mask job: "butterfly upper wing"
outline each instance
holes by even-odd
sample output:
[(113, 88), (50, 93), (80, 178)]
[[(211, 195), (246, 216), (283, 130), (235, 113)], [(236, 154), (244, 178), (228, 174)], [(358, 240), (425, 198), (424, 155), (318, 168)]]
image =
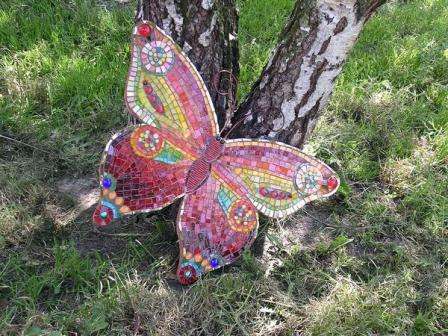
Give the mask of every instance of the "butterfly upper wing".
[[(146, 124), (126, 131), (113, 137), (107, 146), (100, 169), (100, 181), (102, 190), (100, 203), (94, 213), (94, 221), (99, 225), (104, 225), (124, 214), (157, 210), (167, 205), (185, 193), (185, 183), (188, 170), (192, 163), (199, 155), (199, 150), (205, 146), (208, 140), (218, 134), (218, 125), (212, 102), (204, 83), (196, 69), (178, 46), (152, 22), (141, 22), (134, 27), (133, 34), (131, 62), (126, 85), (125, 98), (129, 111)], [(148, 142), (154, 135), (158, 136), (159, 143), (153, 144)]]
[(222, 172), (223, 169), (218, 167), (221, 171), (212, 171), (211, 175), (204, 184), (192, 193), (186, 195), (180, 209), (177, 221), (177, 228), (179, 240), (180, 256), (177, 273), (179, 281), (183, 284), (191, 284), (204, 273), (231, 263), (241, 254), (242, 250), (250, 246), (256, 236), (258, 225), (258, 216), (257, 211), (238, 184), (233, 182), (232, 174), (228, 172)]
[(126, 214), (154, 211), (165, 207), (184, 194), (186, 176), (195, 154), (194, 150), (170, 133), (149, 125), (143, 125), (130, 128), (114, 136), (106, 147), (100, 167), (101, 198), (93, 216), (94, 222), (98, 225), (103, 226)]
[(143, 122), (149, 124), (153, 124), (159, 128), (165, 128), (180, 136), (198, 148), (202, 148), (211, 136), (215, 136), (219, 133), (217, 120), (213, 105), (207, 89), (201, 77), (195, 67), (177, 44), (159, 28), (154, 23), (144, 21), (136, 25), (133, 34), (132, 54), (131, 63), (126, 86), (125, 100), (129, 110)]
[(278, 218), (283, 217), (296, 211), (310, 201), (333, 194), (339, 185), (339, 179), (333, 170), (321, 161), (304, 153), (293, 147), (278, 142), (259, 140), (236, 139), (227, 141), (222, 155), (218, 161), (233, 172), (246, 189), (248, 197), (259, 211), (270, 217)]

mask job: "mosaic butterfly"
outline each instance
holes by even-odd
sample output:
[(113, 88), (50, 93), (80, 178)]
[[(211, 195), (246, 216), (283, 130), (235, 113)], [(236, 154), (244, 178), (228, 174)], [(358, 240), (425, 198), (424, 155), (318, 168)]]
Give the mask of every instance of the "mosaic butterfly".
[(113, 136), (106, 148), (100, 166), (101, 199), (93, 215), (94, 222), (102, 227), (114, 220), (127, 215), (158, 210), (183, 197), (176, 224), (179, 241), (180, 256), (177, 273), (180, 284), (191, 284), (205, 273), (231, 263), (253, 242), (257, 234), (259, 211), (269, 217), (280, 218), (294, 212), (312, 200), (332, 195), (338, 188), (340, 182), (334, 171), (320, 161), (290, 146), (274, 141), (240, 139), (226, 140), (220, 137), (219, 128), (213, 105), (206, 87), (197, 70), (177, 44), (152, 22), (143, 21), (136, 25), (133, 30), (132, 57), (126, 85), (125, 99), (128, 108), (142, 123)]

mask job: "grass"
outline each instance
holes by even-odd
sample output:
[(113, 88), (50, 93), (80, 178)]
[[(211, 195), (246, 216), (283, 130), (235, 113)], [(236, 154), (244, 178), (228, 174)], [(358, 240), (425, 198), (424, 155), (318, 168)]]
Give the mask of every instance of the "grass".
[[(448, 48), (448, 2), (444, 0), (397, 1), (387, 6), (368, 23), (340, 78), (330, 105), (306, 150), (329, 162), (343, 178), (343, 187), (333, 199), (311, 205), (286, 221), (266, 223), (256, 247), (264, 244), (264, 252), (246, 253), (238, 264), (210, 275), (188, 288), (180, 288), (173, 279), (176, 257), (176, 237), (172, 224), (161, 215), (136, 217), (100, 233), (91, 227), (89, 212), (76, 212), (74, 200), (56, 188), (62, 177), (94, 176), (101, 150), (112, 133), (126, 125), (122, 96), (129, 55), (128, 38), (132, 22), (133, 4), (121, 5), (117, 2), (5, 0), (0, 3), (0, 132), (47, 151), (43, 152), (12, 142), (0, 141), (0, 335), (120, 335), (151, 334), (314, 335), (448, 335)], [(272, 1), (241, 0), (240, 38), (242, 51), (241, 96), (247, 92), (266, 61), (294, 1), (290, 0)]]

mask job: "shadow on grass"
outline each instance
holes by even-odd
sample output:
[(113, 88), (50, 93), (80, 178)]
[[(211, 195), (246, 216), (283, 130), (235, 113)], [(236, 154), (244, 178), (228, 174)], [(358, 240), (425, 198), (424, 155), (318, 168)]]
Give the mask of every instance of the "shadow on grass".
[[(207, 275), (192, 287), (180, 287), (175, 279), (178, 250), (174, 221), (176, 205), (152, 215), (135, 215), (102, 229), (96, 229), (90, 220), (94, 205), (79, 212), (81, 203), (47, 184), (46, 190), (28, 191), (23, 194), (25, 202), (33, 201), (34, 215), (28, 218), (40, 218), (18, 245), (9, 245), (4, 248), (0, 260), (0, 299), (5, 309), (4, 323), (24, 329), (28, 325), (51, 326), (58, 322), (57, 312), (67, 318), (62, 327), (64, 331), (75, 331), (85, 334), (117, 328), (133, 329), (136, 324), (143, 331), (177, 332), (186, 328), (195, 331), (206, 322), (208, 333), (215, 333), (219, 330), (241, 333), (267, 328), (273, 322), (279, 331), (297, 330), (317, 312), (342, 305), (348, 310), (354, 305), (371, 319), (365, 330), (393, 332), (385, 320), (374, 321), (382, 309), (393, 307), (401, 314), (387, 316), (398, 325), (418, 312), (431, 311), (441, 295), (436, 291), (444, 287), (443, 272), (428, 268), (428, 276), (423, 277), (425, 285), (420, 288), (412, 282), (422, 275), (418, 272), (412, 273), (413, 259), (403, 257), (404, 250), (418, 258), (415, 246), (404, 245), (400, 235), (386, 239), (377, 236), (371, 244), (368, 236), (374, 232), (383, 235), (386, 229), (392, 235), (394, 222), (382, 222), (384, 217), (377, 217), (379, 227), (362, 228), (359, 215), (352, 217), (341, 200), (308, 206), (301, 212), (285, 221), (270, 221), (262, 218), (258, 237), (250, 253), (245, 253), (238, 263)], [(343, 317), (335, 309), (329, 329), (334, 328)], [(323, 313), (321, 317), (314, 320), (312, 329), (329, 317)], [(95, 179), (89, 179), (84, 188), (90, 190), (96, 184)], [(42, 315), (42, 321), (30, 321), (31, 316), (37, 312)], [(390, 290), (398, 293), (392, 301), (386, 299)], [(376, 295), (374, 301), (367, 305), (369, 291)], [(367, 210), (367, 203), (361, 196), (358, 202)], [(104, 324), (97, 325), (97, 318), (104, 320)], [(82, 185), (81, 180), (68, 186)], [(387, 213), (385, 218), (394, 218)]]

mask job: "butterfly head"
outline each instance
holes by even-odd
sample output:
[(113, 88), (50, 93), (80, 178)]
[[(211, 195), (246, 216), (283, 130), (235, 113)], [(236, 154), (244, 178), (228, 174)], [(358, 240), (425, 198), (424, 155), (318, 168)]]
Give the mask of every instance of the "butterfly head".
[(216, 135), (216, 139), (219, 143), (224, 144), (225, 143), (225, 139), (219, 135), (217, 137)]
[(205, 161), (210, 163), (215, 161), (221, 156), (224, 149), (224, 144), (225, 142), (223, 138), (219, 136), (215, 137), (210, 137), (210, 138), (206, 146), (203, 155), (203, 159), (204, 157)]

